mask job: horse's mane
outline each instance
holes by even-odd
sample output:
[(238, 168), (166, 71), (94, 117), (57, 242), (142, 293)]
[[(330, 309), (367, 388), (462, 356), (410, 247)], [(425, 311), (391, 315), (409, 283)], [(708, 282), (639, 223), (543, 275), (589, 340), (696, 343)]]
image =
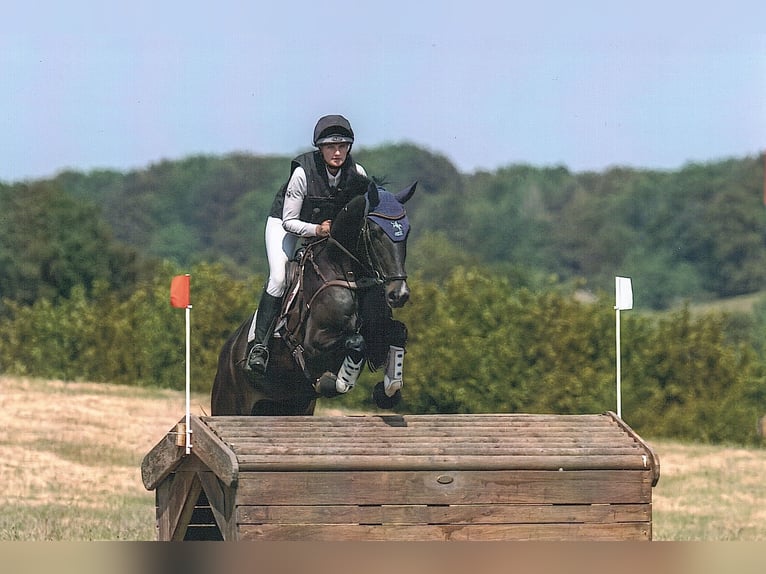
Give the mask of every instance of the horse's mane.
[(331, 234), (332, 238), (345, 247), (350, 248), (356, 240), (366, 215), (367, 203), (365, 195), (357, 195), (343, 207), (333, 222), (331, 229)]

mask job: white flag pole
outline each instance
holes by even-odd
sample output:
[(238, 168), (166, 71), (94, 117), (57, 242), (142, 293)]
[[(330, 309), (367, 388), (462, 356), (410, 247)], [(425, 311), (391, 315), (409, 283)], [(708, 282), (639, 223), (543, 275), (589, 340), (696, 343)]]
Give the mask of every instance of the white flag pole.
[(616, 302), (615, 306), (616, 316), (616, 384), (617, 406), (617, 416), (622, 419), (621, 382), (621, 368), (620, 317), (620, 310), (631, 310), (633, 306), (632, 284), (630, 278), (622, 277), (615, 277), (615, 296)]
[(190, 405), (190, 312), (191, 308), (190, 297), (190, 274), (174, 276), (171, 281), (170, 290), (170, 303), (173, 308), (185, 308), (185, 328), (186, 350), (185, 359), (186, 383), (185, 387), (186, 397), (186, 406), (185, 423), (177, 423), (175, 435), (176, 446), (180, 447), (185, 445), (187, 455), (191, 452)]
[(191, 441), (190, 414), (190, 315), (191, 305), (187, 305), (185, 311), (186, 335), (186, 355), (185, 360), (186, 382), (185, 391), (186, 395), (185, 416), (185, 428), (186, 440), (185, 442), (186, 454), (190, 453), (192, 448)]
[(620, 308), (615, 305), (616, 315), (616, 385), (617, 407), (617, 416), (622, 419), (621, 390), (621, 357), (620, 334)]

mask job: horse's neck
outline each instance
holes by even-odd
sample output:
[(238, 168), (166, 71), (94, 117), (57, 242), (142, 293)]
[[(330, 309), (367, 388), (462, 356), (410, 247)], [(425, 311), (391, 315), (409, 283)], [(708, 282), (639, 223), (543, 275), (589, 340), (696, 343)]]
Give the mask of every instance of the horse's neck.
[(323, 283), (346, 278), (349, 272), (355, 272), (354, 255), (352, 251), (339, 248), (331, 239), (310, 244), (307, 248), (307, 252), (303, 262), (304, 275), (312, 284), (317, 283), (317, 287)]

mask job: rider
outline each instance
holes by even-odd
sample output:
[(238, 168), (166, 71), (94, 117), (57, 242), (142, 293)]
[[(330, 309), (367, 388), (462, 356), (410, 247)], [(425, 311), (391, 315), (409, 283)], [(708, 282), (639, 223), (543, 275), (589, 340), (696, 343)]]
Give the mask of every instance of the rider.
[(286, 288), (286, 264), (293, 255), (299, 238), (321, 238), (330, 235), (331, 222), (353, 195), (364, 193), (370, 181), (364, 169), (354, 161), (350, 153), (354, 140), (354, 133), (348, 120), (341, 115), (326, 115), (319, 119), (314, 129), (313, 142), (317, 149), (292, 159), (290, 177), (275, 196), (265, 230), (265, 239), (269, 270), (269, 277), (263, 291), (256, 316), (255, 336), (247, 356), (245, 369), (265, 373), (268, 361), (268, 341), (281, 307), (282, 298)]

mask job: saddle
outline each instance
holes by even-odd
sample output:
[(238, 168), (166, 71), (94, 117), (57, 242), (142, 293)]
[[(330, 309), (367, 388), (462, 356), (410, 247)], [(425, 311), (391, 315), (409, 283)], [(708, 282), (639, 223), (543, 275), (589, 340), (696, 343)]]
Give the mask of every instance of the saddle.
[(282, 306), (274, 330), (274, 337), (287, 340), (294, 339), (305, 323), (305, 306), (299, 304), (302, 299), (303, 288), (302, 271), (306, 258), (306, 248), (302, 247), (293, 258), (286, 263), (286, 295), (283, 299)]

